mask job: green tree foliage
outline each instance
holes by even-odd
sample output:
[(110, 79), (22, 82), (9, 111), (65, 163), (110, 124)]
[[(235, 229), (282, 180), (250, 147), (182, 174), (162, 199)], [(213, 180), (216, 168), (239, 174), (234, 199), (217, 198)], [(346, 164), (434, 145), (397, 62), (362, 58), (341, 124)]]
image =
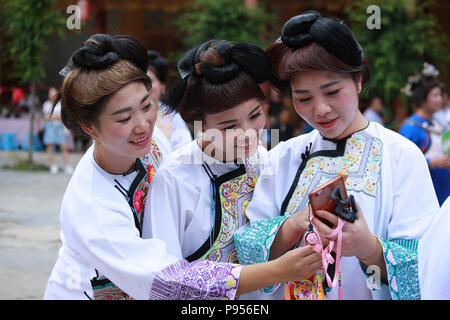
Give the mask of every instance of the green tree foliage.
[[(65, 20), (59, 11), (52, 9), (55, 0), (0, 0), (0, 18), (2, 22), (0, 29), (5, 34), (6, 41), (2, 45), (2, 55), (5, 60), (10, 63), (10, 73), (8, 76), (15, 79), (22, 85), (29, 85), (33, 88), (37, 84), (45, 77), (45, 72), (43, 64), (43, 56), (47, 49), (50, 36), (57, 32), (62, 35), (65, 24)], [(31, 165), (33, 163), (32, 154), (32, 135), (34, 131), (34, 119), (36, 106), (33, 103), (30, 107), (30, 121), (28, 161)]]
[(182, 39), (183, 43), (188, 47), (192, 47), (210, 39), (223, 39), (235, 42), (249, 42), (264, 47), (268, 44), (272, 35), (267, 27), (274, 23), (274, 16), (266, 11), (261, 5), (251, 9), (246, 9), (243, 0), (192, 0), (186, 7), (185, 11), (175, 23), (183, 34)]
[(1, 28), (5, 35), (6, 39), (2, 49), (5, 54), (4, 58), (11, 63), (11, 73), (9, 77), (17, 79), (21, 85), (37, 84), (45, 77), (45, 73), (42, 58), (46, 50), (50, 36), (57, 32), (62, 34), (65, 21), (60, 12), (55, 10), (51, 7), (55, 0), (41, 0), (37, 1), (23, 0), (0, 0), (2, 26)]
[[(424, 62), (428, 62), (443, 70), (449, 58), (447, 40), (445, 33), (441, 31), (435, 17), (426, 10), (430, 5), (430, 1), (398, 0), (360, 0), (346, 8), (350, 25), (362, 47), (371, 69), (371, 81), (365, 93), (366, 97), (381, 96), (386, 104), (392, 104), (400, 94), (400, 90), (407, 82), (408, 77), (415, 74), (422, 69)], [(368, 29), (366, 22), (370, 15), (366, 10), (371, 5), (376, 5), (380, 8), (381, 16), (381, 29)]]

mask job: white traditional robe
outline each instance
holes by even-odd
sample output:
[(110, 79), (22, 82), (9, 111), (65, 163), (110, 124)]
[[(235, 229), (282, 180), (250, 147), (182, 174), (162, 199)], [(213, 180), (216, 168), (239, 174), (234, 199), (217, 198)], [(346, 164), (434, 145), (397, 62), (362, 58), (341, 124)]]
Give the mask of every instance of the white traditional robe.
[(427, 300), (450, 300), (450, 293), (449, 289), (450, 285), (450, 250), (447, 248), (450, 243), (450, 198), (449, 196), (442, 206), (438, 214), (433, 221), (432, 225), (428, 229), (423, 237), (419, 242), (418, 251), (419, 275), (421, 294), (421, 298)]
[[(353, 134), (347, 139), (336, 141), (322, 137), (317, 130), (282, 142), (269, 152), (269, 159), (255, 189), (252, 201), (249, 205), (246, 212), (251, 224), (235, 233), (235, 241), (240, 263), (248, 264), (267, 261), (271, 245), (278, 229), (288, 216), (305, 207), (308, 203), (308, 194), (319, 186), (337, 176), (338, 170), (345, 169), (349, 175), (346, 181), (347, 192), (354, 195), (355, 199), (359, 203), (370, 231), (381, 239), (387, 267), (389, 286), (382, 284), (380, 289), (375, 290), (369, 289), (369, 284), (377, 280), (365, 273), (366, 266), (360, 264), (356, 257), (341, 257), (341, 267), (344, 299), (418, 299), (420, 295), (417, 278), (417, 243), (427, 229), (433, 217), (439, 208), (426, 161), (422, 153), (415, 144), (398, 134), (372, 121), (367, 128)], [(337, 299), (337, 287), (327, 295), (327, 299)], [(306, 158), (302, 170), (298, 170), (303, 158)], [(311, 145), (309, 158), (305, 149)], [(292, 189), (294, 179), (298, 180)]]
[[(197, 140), (174, 152), (171, 158), (162, 165), (153, 179), (149, 192), (153, 196), (148, 198), (143, 229), (143, 237), (159, 238), (167, 244), (167, 251), (174, 256), (186, 258), (196, 252), (209, 238), (214, 222), (214, 216), (215, 212), (212, 208), (211, 180), (202, 165), (205, 161), (216, 176), (220, 176), (237, 169), (238, 165), (234, 163), (223, 163), (205, 154), (198, 145)], [(230, 206), (231, 216), (226, 216), (225, 209), (222, 218), (227, 222), (227, 231), (220, 233), (218, 242), (224, 244), (221, 248), (202, 258), (225, 262), (233, 262), (235, 255), (233, 240), (233, 233), (238, 224), (245, 220), (244, 214), (239, 207), (240, 203), (244, 209), (251, 199), (251, 192), (247, 192), (241, 184), (231, 184), (229, 194), (230, 201), (224, 200), (221, 204)], [(260, 146), (255, 154), (245, 161), (246, 171), (260, 171), (268, 153), (264, 147)], [(240, 299), (269, 299), (280, 298), (283, 293), (280, 289), (280, 294), (270, 295), (258, 291), (241, 296)], [(253, 176), (256, 182), (258, 173)], [(231, 244), (226, 246), (227, 240)]]
[(179, 113), (165, 114), (161, 102), (157, 111), (157, 119), (155, 125), (165, 136), (168, 140), (169, 143), (172, 150), (175, 150), (189, 143), (193, 140), (190, 130), (186, 123), (181, 117)]
[[(98, 166), (93, 157), (94, 146), (91, 146), (79, 162), (69, 183), (62, 202), (60, 215), (62, 247), (45, 290), (44, 299), (119, 299), (123, 298), (146, 299), (233, 299), (236, 292), (241, 266), (214, 263), (207, 261), (189, 263), (168, 253), (166, 244), (162, 240), (141, 238), (137, 224), (142, 223), (143, 203), (148, 187), (148, 183), (159, 165), (161, 155), (153, 139), (151, 153), (142, 160), (137, 160), (137, 166), (142, 161), (145, 166), (144, 170), (135, 171), (125, 175), (116, 175), (108, 173)], [(145, 176), (133, 196), (133, 210), (123, 191), (128, 190), (138, 174)], [(95, 294), (90, 282), (94, 277), (100, 280), (109, 280), (114, 285), (99, 289)], [(140, 211), (139, 217), (135, 212)]]

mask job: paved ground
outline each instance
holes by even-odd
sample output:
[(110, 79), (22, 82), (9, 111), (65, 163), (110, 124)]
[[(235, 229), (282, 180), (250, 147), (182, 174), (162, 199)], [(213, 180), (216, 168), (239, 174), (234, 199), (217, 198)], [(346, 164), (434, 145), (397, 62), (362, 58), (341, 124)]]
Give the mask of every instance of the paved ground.
[[(53, 174), (46, 172), (19, 172), (0, 169), (0, 299), (41, 299), (49, 276), (56, 259), (60, 245), (59, 234), (59, 209), (64, 192), (71, 176), (63, 173)], [(19, 159), (26, 159), (26, 153), (22, 151), (18, 152), (6, 152), (0, 151), (0, 168)], [(41, 164), (47, 164), (46, 153), (38, 152), (34, 154), (34, 161)], [(71, 163), (75, 166), (83, 154), (73, 152), (70, 156)], [(56, 154), (57, 163), (62, 163), (61, 154)]]

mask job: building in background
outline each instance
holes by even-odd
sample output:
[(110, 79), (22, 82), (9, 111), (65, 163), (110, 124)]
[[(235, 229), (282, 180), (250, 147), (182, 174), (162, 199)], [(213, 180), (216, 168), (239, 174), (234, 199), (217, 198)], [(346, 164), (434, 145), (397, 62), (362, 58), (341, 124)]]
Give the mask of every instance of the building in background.
[[(58, 71), (65, 65), (71, 53), (83, 43), (90, 35), (95, 33), (128, 34), (134, 36), (147, 48), (158, 51), (162, 56), (169, 57), (171, 53), (184, 50), (179, 37), (179, 32), (173, 24), (174, 19), (182, 13), (189, 0), (57, 0), (57, 6), (67, 17), (66, 9), (71, 5), (78, 5), (82, 10), (82, 22), (80, 30), (68, 30), (63, 40), (55, 37), (45, 55), (45, 61), (47, 77), (44, 82), (47, 86), (60, 86), (61, 78), (57, 76)], [(264, 3), (272, 13), (276, 15), (276, 25), (272, 26), (275, 37), (280, 31), (281, 26), (291, 17), (304, 11), (314, 9), (318, 11), (345, 19), (344, 8), (356, 0), (304, 0), (300, 1), (284, 0), (242, 0), (249, 8), (259, 3)], [(450, 35), (450, 2), (446, 0), (434, 0), (431, 10), (438, 19), (443, 31)], [(0, 61), (0, 87), (10, 87), (14, 85), (14, 80), (8, 79), (8, 66)], [(442, 74), (442, 79), (449, 87), (450, 83), (450, 63), (447, 68), (447, 74)], [(0, 32), (0, 50), (2, 35)]]

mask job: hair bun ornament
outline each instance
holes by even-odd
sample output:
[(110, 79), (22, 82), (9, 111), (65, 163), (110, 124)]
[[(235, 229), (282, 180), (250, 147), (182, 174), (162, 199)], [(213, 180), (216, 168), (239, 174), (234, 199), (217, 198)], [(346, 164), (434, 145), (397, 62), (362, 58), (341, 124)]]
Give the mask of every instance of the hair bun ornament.
[(178, 65), (178, 69), (182, 79), (186, 79), (195, 69), (195, 63), (200, 61), (199, 60), (200, 53), (212, 43), (217, 40), (210, 40), (206, 42), (188, 50), (183, 57), (179, 60)]
[(343, 21), (335, 18), (322, 16), (318, 11), (311, 10), (292, 18), (286, 22), (282, 29), (281, 35), (281, 39), (285, 45), (296, 50), (305, 46), (312, 42), (315, 42), (347, 64), (353, 66), (360, 66), (364, 64), (364, 54), (362, 48), (356, 39), (353, 33)]
[(281, 40), (288, 46), (294, 49), (300, 48), (310, 43), (314, 40), (312, 35), (309, 32), (311, 27), (317, 19), (321, 17), (321, 15), (318, 11), (311, 10), (299, 15), (293, 17), (286, 22), (282, 29), (281, 34)]
[(271, 72), (271, 65), (270, 61), (265, 53), (262, 49), (255, 45), (248, 43), (238, 43), (232, 47), (232, 61), (236, 63), (239, 67), (250, 75), (258, 84), (262, 83), (266, 81), (270, 78)]
[(75, 66), (88, 69), (102, 69), (107, 67), (119, 61), (119, 56), (114, 50), (111, 36), (104, 34), (97, 34), (88, 39), (81, 48), (76, 51), (72, 57), (72, 60)]
[(429, 81), (435, 79), (439, 76), (439, 70), (433, 65), (426, 62), (424, 62), (423, 67), (423, 69), (418, 73), (413, 76), (408, 77), (408, 81), (406, 85), (402, 88), (400, 90), (403, 94), (409, 97), (412, 97), (413, 95), (414, 90), (424, 81)]
[[(239, 66), (231, 60), (231, 53), (233, 46), (229, 42), (225, 41), (218, 41), (217, 43), (213, 42), (207, 47), (200, 51), (198, 56), (198, 60), (194, 61), (199, 64), (200, 74), (212, 83), (220, 83), (225, 82), (229, 80), (237, 75), (239, 71)], [(212, 50), (216, 51), (219, 55), (221, 59), (213, 59), (216, 61), (204, 62), (201, 61), (202, 54), (208, 50)]]

